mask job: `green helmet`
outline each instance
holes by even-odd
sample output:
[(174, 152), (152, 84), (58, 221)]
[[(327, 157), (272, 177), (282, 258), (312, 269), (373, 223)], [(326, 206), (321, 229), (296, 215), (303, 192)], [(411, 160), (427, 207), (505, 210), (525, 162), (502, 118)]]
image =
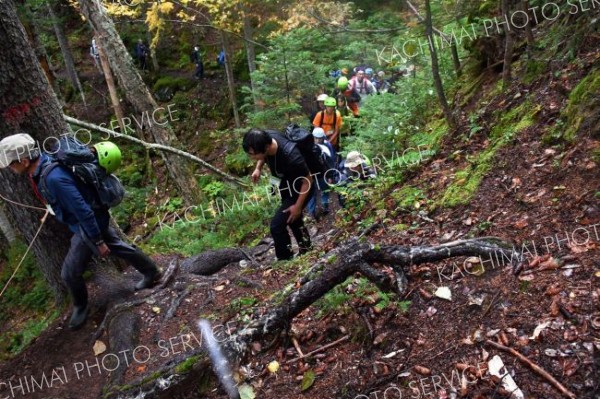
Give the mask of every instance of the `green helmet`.
[(343, 76), (339, 78), (337, 84), (338, 88), (342, 90), (346, 90), (349, 84), (348, 78), (344, 76)]
[(324, 104), (325, 106), (329, 106), (336, 107), (337, 103), (336, 104), (336, 99), (332, 97), (328, 97), (328, 98), (324, 100)]
[(98, 156), (99, 165), (105, 169), (108, 174), (112, 173), (120, 166), (121, 162), (121, 152), (119, 148), (114, 143), (107, 141), (103, 141), (105, 142), (100, 142), (94, 145)]

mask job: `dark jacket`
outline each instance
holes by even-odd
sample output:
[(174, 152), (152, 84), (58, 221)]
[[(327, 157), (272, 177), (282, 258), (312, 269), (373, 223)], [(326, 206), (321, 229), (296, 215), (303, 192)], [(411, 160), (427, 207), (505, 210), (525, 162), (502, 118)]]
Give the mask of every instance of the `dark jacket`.
[[(49, 195), (40, 189), (41, 193), (52, 208), (57, 219), (62, 223), (66, 224), (73, 233), (80, 234), (80, 227), (89, 240), (95, 243), (102, 240), (102, 232), (108, 228), (110, 216), (107, 208), (93, 209), (91, 205), (96, 195), (93, 188), (86, 185), (77, 178), (66, 168), (59, 165), (50, 171), (46, 177), (46, 185)], [(42, 153), (40, 163), (32, 176), (39, 188), (41, 174), (44, 169), (52, 161), (48, 155)]]

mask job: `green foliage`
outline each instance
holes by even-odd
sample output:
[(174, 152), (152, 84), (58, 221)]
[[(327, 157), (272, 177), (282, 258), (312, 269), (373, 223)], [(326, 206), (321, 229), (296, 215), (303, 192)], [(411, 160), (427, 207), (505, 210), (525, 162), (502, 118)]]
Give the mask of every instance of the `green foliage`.
[[(2, 297), (3, 304), (0, 308), (0, 322), (10, 323), (10, 327), (6, 329), (0, 337), (0, 358), (5, 359), (19, 353), (51, 323), (58, 315), (58, 311), (55, 311), (55, 307), (53, 295), (34, 259), (30, 253), (25, 259), (4, 293)], [(7, 251), (7, 260), (1, 269), (0, 278), (0, 287), (4, 287), (25, 253), (26, 245), (17, 240)]]
[[(215, 249), (249, 243), (257, 241), (268, 234), (268, 221), (279, 204), (279, 198), (267, 195), (268, 186), (258, 187), (255, 191), (243, 192), (224, 185), (221, 190), (215, 181), (212, 189), (218, 189), (218, 196), (211, 200), (190, 208), (179, 205), (162, 209), (157, 212), (158, 219), (155, 224), (160, 228), (145, 245), (146, 251), (159, 253), (178, 252), (188, 256), (210, 249)], [(165, 211), (170, 213), (165, 217)]]
[(487, 173), (492, 167), (494, 157), (497, 151), (512, 141), (518, 133), (533, 125), (535, 116), (541, 109), (540, 105), (534, 106), (527, 101), (522, 104), (508, 111), (502, 110), (498, 111), (497, 116), (498, 122), (492, 130), (489, 137), (490, 142), (487, 148), (480, 153), (474, 158), (470, 160), (471, 164), (464, 169), (455, 173), (454, 179), (443, 195), (440, 201), (441, 205), (450, 207), (468, 203), (476, 192), (480, 183)]
[(416, 203), (426, 198), (422, 190), (416, 187), (409, 186), (405, 186), (398, 190), (397, 190), (392, 193), (392, 197), (397, 201), (397, 206), (402, 208), (411, 209), (415, 208)]
[(228, 171), (236, 175), (240, 176), (247, 175), (252, 168), (253, 167), (253, 163), (248, 156), (243, 150), (241, 146), (237, 145), (235, 150), (228, 153), (225, 158), (225, 165)]
[(299, 102), (303, 97), (317, 94), (327, 81), (326, 73), (328, 68), (315, 62), (314, 48), (325, 48), (328, 44), (326, 38), (317, 31), (305, 29), (298, 29), (273, 39), (271, 52), (261, 54), (257, 60), (258, 70), (253, 73), (252, 78), (257, 91), (253, 94), (261, 101), (261, 109), (249, 114), (251, 125), (274, 128), (279, 128), (289, 120), (299, 120), (305, 116), (301, 115)]
[(344, 292), (344, 288), (342, 287), (346, 284), (342, 284), (337, 286), (331, 290), (314, 304), (320, 309), (317, 315), (320, 318), (331, 313), (336, 312), (344, 312), (348, 310), (348, 304), (351, 298), (348, 294)]
[(570, 93), (567, 105), (561, 112), (561, 116), (554, 127), (544, 137), (544, 141), (547, 145), (563, 141), (569, 142), (573, 141), (578, 133), (586, 127), (591, 131), (593, 135), (598, 135), (598, 132), (592, 131), (592, 127), (597, 125), (600, 120), (597, 110), (600, 106), (600, 101), (598, 95), (600, 91), (600, 70), (594, 69), (583, 79), (579, 83)]
[(189, 79), (180, 77), (165, 76), (158, 79), (155, 83), (153, 87), (153, 91), (156, 92), (160, 91), (161, 89), (168, 88), (172, 89), (174, 91), (187, 91), (192, 87), (192, 83)]
[[(10, 313), (5, 313), (11, 306), (24, 308), (34, 312), (42, 312), (53, 306), (53, 295), (45, 281), (41, 272), (37, 266), (31, 253), (29, 253), (13, 279), (4, 293), (2, 299), (5, 304), (0, 312), (0, 320), (6, 320)], [(4, 287), (10, 277), (24, 254), (26, 249), (26, 245), (20, 241), (16, 241), (9, 249), (7, 253), (7, 263), (0, 274), (0, 286)]]
[(403, 313), (407, 313), (409, 310), (411, 303), (411, 301), (407, 300), (405, 301), (401, 301), (397, 302), (397, 306), (399, 310)]

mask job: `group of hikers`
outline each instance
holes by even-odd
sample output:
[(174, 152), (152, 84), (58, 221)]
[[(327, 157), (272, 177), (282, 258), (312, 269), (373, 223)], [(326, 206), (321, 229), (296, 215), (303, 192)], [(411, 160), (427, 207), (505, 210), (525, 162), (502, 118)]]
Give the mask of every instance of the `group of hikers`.
[[(373, 79), (373, 68), (356, 67), (351, 76), (346, 68), (331, 74), (336, 80), (336, 86), (331, 96), (322, 92), (316, 96), (317, 109), (309, 116), (312, 131), (311, 135), (315, 152), (325, 166), (320, 169), (311, 165), (314, 161), (310, 151), (287, 128), (285, 135), (279, 132), (254, 128), (245, 134), (242, 144), (244, 151), (257, 163), (252, 175), (253, 182), (258, 182), (263, 166), (267, 164), (278, 185), (281, 203), (270, 223), (270, 230), (274, 243), (277, 260), (288, 260), (294, 257), (288, 226), (297, 241), (299, 256), (311, 249), (311, 240), (303, 220), (303, 212), (305, 208), (308, 216), (317, 220), (330, 212), (330, 193), (333, 187), (351, 187), (355, 182), (376, 177), (375, 171), (369, 166), (368, 159), (358, 151), (349, 151), (344, 159), (339, 155), (342, 149), (341, 136), (344, 125), (344, 118), (360, 116), (360, 103), (367, 96), (387, 91), (392, 87), (382, 70), (378, 72), (377, 78)], [(344, 207), (345, 203), (344, 195), (338, 191), (338, 200), (340, 207)]]
[[(275, 253), (278, 261), (294, 258), (288, 226), (297, 242), (300, 255), (312, 249), (311, 239), (303, 220), (304, 209), (314, 219), (329, 214), (331, 187), (336, 186), (351, 187), (357, 181), (370, 179), (376, 176), (366, 157), (357, 151), (349, 151), (344, 159), (339, 155), (342, 148), (341, 135), (345, 118), (359, 116), (360, 103), (366, 96), (392, 89), (382, 70), (374, 77), (372, 68), (357, 68), (351, 75), (345, 70), (336, 71), (336, 87), (331, 96), (321, 93), (316, 97), (318, 108), (310, 115), (311, 131), (296, 127), (291, 130), (300, 131), (304, 138), (302, 146), (288, 134), (253, 128), (243, 136), (242, 147), (249, 157), (257, 162), (251, 178), (255, 183), (259, 180), (263, 166), (267, 165), (278, 182), (281, 203), (270, 223), (270, 231), (274, 241)], [(68, 326), (76, 330), (85, 324), (89, 311), (87, 287), (83, 275), (92, 256), (116, 255), (134, 266), (144, 277), (134, 286), (137, 291), (155, 286), (161, 277), (161, 271), (149, 257), (136, 247), (124, 242), (110, 225), (109, 208), (115, 205), (103, 194), (116, 195), (121, 201), (125, 189), (106, 185), (104, 192), (97, 186), (103, 179), (94, 178), (91, 184), (74, 171), (76, 166), (94, 176), (111, 176), (121, 162), (121, 152), (112, 142), (100, 142), (92, 148), (82, 145), (68, 157), (68, 151), (43, 152), (32, 137), (24, 132), (3, 138), (0, 142), (0, 168), (9, 168), (14, 172), (28, 177), (35, 197), (58, 221), (67, 225), (73, 234), (68, 252), (62, 264), (61, 276), (73, 299), (73, 310)], [(195, 76), (200, 80), (203, 76), (202, 58), (198, 46), (195, 46), (190, 58), (196, 65)], [(146, 66), (147, 48), (140, 39), (136, 47), (136, 54), (143, 70)], [(98, 61), (98, 49), (94, 39), (89, 53)], [(345, 197), (338, 191), (339, 205), (344, 208)], [(217, 62), (224, 62), (225, 53), (221, 52)]]

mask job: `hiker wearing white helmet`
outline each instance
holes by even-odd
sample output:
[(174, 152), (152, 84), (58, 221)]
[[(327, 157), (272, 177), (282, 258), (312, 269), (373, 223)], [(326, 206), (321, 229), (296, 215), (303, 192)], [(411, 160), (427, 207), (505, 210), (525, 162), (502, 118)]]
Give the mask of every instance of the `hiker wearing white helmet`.
[[(325, 175), (321, 176), (316, 176), (316, 187), (307, 205), (308, 215), (318, 220), (322, 216), (329, 214), (329, 194), (330, 188), (329, 184), (333, 184), (337, 183), (338, 178), (338, 172), (336, 166), (337, 153), (329, 141), (326, 140), (326, 136), (324, 130), (319, 127), (315, 127), (312, 133), (315, 142), (321, 151), (321, 156), (327, 167), (327, 171)], [(317, 213), (317, 202), (320, 196), (322, 210)]]

